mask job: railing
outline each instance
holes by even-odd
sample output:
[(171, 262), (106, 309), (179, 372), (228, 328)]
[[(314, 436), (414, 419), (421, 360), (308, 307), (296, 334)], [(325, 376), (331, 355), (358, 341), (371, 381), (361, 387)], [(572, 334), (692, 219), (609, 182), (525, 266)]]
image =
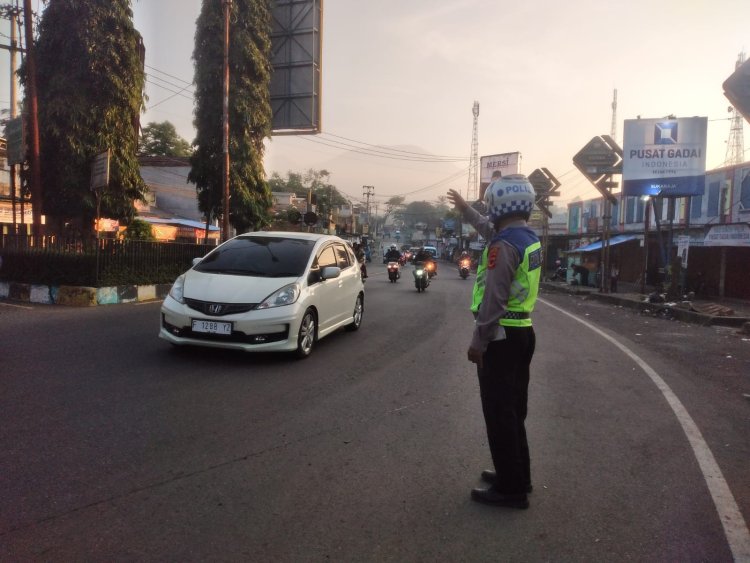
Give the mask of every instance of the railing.
[(212, 245), (139, 241), (133, 240), (67, 238), (51, 236), (38, 237), (21, 235), (1, 235), (0, 240), (0, 255), (2, 262), (0, 269), (0, 279), (11, 281), (57, 285), (81, 285), (98, 287), (113, 285), (170, 283), (181, 273), (191, 267), (193, 258), (203, 256), (216, 247)]

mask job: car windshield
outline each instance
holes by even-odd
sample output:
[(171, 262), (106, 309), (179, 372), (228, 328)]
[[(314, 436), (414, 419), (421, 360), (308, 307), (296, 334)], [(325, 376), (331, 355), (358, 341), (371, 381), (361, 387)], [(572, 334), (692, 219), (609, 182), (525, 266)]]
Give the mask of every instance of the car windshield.
[(194, 270), (202, 272), (265, 277), (298, 277), (302, 275), (308, 262), (315, 243), (314, 241), (289, 238), (251, 235), (238, 237), (228, 242), (210, 253), (194, 267)]

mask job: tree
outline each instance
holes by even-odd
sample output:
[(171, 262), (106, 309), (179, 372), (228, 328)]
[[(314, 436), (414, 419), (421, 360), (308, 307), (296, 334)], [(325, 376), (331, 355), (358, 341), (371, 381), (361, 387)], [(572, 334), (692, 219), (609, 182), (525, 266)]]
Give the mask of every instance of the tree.
[[(144, 74), (141, 57), (143, 50), (141, 35), (133, 28), (131, 0), (90, 0), (82, 1), (49, 0), (41, 18), (36, 42), (41, 178), (43, 209), (51, 229), (61, 231), (64, 221), (79, 220), (82, 231), (93, 231), (93, 219), (96, 213), (96, 199), (90, 190), (91, 165), (95, 156), (109, 149), (111, 154), (109, 187), (101, 189), (101, 216), (128, 221), (135, 215), (134, 200), (143, 199), (147, 188), (140, 175), (136, 156), (138, 116), (143, 105)], [(25, 86), (25, 67), (19, 73)]]
[[(230, 223), (240, 232), (257, 229), (269, 222), (272, 199), (263, 168), (264, 138), (270, 135), (272, 115), (269, 90), (271, 71), (270, 56), (271, 44), (269, 35), (271, 24), (269, 0), (235, 0), (231, 3), (229, 65), (230, 83), (229, 87)], [(197, 21), (194, 52), (196, 90), (194, 120), (196, 135), (188, 180), (196, 185), (199, 207), (209, 220), (220, 217), (223, 210), (223, 135), (222, 127), (223, 77), (223, 1), (203, 0), (201, 12)]]
[(305, 197), (309, 194), (315, 195), (318, 217), (327, 218), (330, 212), (335, 208), (348, 203), (348, 199), (338, 191), (336, 187), (330, 183), (330, 171), (309, 169), (304, 173), (287, 172), (286, 180), (277, 173), (273, 173), (269, 181), (272, 192), (289, 192), (294, 193), (299, 197)]
[(191, 152), (190, 144), (186, 140), (179, 136), (173, 124), (167, 120), (161, 123), (151, 122), (142, 130), (140, 143), (138, 151), (138, 156), (166, 156), (183, 157), (190, 156)]
[(132, 220), (125, 230), (124, 237), (127, 240), (155, 241), (151, 224), (141, 219), (136, 219)]
[(404, 206), (405, 198), (404, 196), (393, 196), (387, 200), (386, 205), (386, 211), (383, 219), (383, 223), (386, 223), (389, 216), (393, 214), (395, 219), (401, 219), (400, 212)]

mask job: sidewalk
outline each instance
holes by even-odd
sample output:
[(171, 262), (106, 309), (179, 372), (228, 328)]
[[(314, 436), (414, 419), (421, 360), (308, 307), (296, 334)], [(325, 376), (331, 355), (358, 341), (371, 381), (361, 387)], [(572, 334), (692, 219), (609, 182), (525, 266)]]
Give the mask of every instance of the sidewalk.
[[(542, 281), (540, 287), (545, 290), (586, 296), (590, 298), (658, 315), (661, 314), (667, 317), (686, 322), (704, 325), (716, 325), (734, 327), (743, 327), (746, 323), (750, 323), (750, 302), (736, 299), (715, 299), (678, 302), (652, 303), (648, 302), (648, 296), (636, 291), (633, 286), (626, 284), (620, 284), (621, 292), (613, 293), (603, 293), (598, 288), (572, 285), (563, 282)], [(725, 314), (727, 309), (731, 310), (732, 314)]]

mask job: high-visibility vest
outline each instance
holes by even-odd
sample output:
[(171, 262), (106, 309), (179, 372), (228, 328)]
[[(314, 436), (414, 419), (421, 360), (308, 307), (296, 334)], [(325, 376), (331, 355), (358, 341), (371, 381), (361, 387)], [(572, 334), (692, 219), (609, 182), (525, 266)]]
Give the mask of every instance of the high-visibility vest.
[(511, 285), (506, 314), (498, 321), (501, 326), (532, 326), (530, 315), (536, 302), (541, 274), (541, 243), (533, 230), (527, 227), (515, 227), (505, 229), (494, 236), (484, 249), (478, 268), (473, 292), (471, 309), (474, 314), (478, 313), (485, 292), (486, 276), (489, 249), (492, 244), (501, 240), (510, 243), (518, 252), (522, 258)]

